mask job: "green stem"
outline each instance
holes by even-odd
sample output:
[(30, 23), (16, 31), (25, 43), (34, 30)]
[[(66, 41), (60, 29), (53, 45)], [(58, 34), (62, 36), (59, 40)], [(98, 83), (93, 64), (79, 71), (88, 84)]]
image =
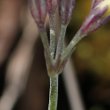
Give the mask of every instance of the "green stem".
[(58, 41), (56, 55), (56, 59), (55, 57), (56, 63), (58, 61), (61, 56), (62, 52), (63, 52), (64, 42), (65, 36), (67, 25), (61, 25), (61, 30), (60, 35)]
[(50, 18), (50, 22), (49, 20), (50, 24), (50, 50), (52, 58), (54, 58), (55, 51), (56, 47), (56, 39), (55, 26), (56, 28), (55, 23), (55, 14), (53, 14), (49, 16)]
[(49, 97), (49, 101), (48, 110), (57, 110), (57, 106), (58, 96), (58, 75), (57, 75), (50, 77), (50, 86)]
[(41, 39), (43, 44), (45, 56), (46, 58), (45, 57), (47, 65), (50, 67), (52, 64), (52, 59), (50, 53), (49, 44), (47, 34), (45, 29), (41, 31), (40, 36), (41, 34)]
[(63, 50), (62, 59), (60, 60), (64, 61), (65, 60), (70, 56), (71, 56), (71, 55), (73, 52), (75, 47), (79, 42), (85, 35), (81, 35), (80, 32), (81, 31), (78, 31), (71, 41), (67, 47), (68, 48), (65, 48), (64, 52)]

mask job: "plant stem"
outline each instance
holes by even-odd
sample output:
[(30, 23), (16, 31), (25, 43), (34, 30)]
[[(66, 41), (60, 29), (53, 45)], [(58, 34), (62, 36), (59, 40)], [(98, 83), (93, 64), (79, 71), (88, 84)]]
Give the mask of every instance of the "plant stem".
[(75, 47), (79, 42), (85, 35), (81, 35), (79, 30), (70, 42), (68, 46), (67, 46), (63, 52), (62, 57), (62, 61), (67, 60), (65, 59), (69, 58), (69, 55), (70, 57), (73, 52)]
[(49, 97), (49, 101), (48, 110), (57, 110), (57, 106), (58, 96), (58, 75), (54, 75), (56, 76), (51, 76), (50, 79), (50, 86)]
[(52, 14), (48, 17), (50, 17), (50, 22), (49, 20), (50, 24), (50, 50), (52, 58), (54, 58), (55, 51), (56, 47), (56, 39), (55, 26), (56, 28), (55, 23), (55, 14)]
[(59, 61), (59, 57), (60, 58), (63, 51), (64, 43), (65, 36), (67, 25), (61, 25), (61, 30), (60, 35), (58, 41), (56, 53), (56, 59), (55, 57), (56, 63), (58, 59)]
[(46, 30), (42, 30), (40, 34), (41, 35), (41, 39), (43, 44), (45, 56), (46, 58), (45, 57), (47, 65), (50, 67), (52, 64), (52, 59), (50, 53), (49, 44), (47, 35)]

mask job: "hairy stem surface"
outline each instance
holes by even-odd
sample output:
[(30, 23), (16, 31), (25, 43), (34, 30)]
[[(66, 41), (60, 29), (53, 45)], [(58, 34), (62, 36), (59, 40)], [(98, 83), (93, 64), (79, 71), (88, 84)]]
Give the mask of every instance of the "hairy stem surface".
[(57, 106), (58, 96), (58, 75), (57, 75), (50, 77), (50, 86), (49, 97), (49, 101), (48, 110), (57, 110)]
[(64, 43), (65, 36), (67, 25), (61, 25), (61, 30), (58, 42), (57, 46), (56, 57), (56, 62), (59, 58), (59, 56), (60, 58), (63, 51)]
[(56, 40), (55, 27), (55, 15), (53, 14), (54, 15), (50, 15), (50, 22), (49, 20), (50, 24), (50, 50), (52, 58), (54, 58), (55, 51), (56, 47)]
[(41, 34), (41, 39), (43, 44), (45, 56), (47, 58), (45, 58), (48, 66), (50, 67), (52, 64), (52, 59), (50, 53), (49, 44), (47, 34), (45, 30), (43, 30), (42, 32), (41, 30), (40, 36)]
[(62, 56), (62, 60), (67, 60), (65, 59), (69, 58), (69, 55), (70, 57), (73, 52), (75, 47), (79, 42), (85, 35), (81, 35), (80, 32), (81, 31), (77, 32), (76, 34), (70, 42), (69, 44), (65, 49)]

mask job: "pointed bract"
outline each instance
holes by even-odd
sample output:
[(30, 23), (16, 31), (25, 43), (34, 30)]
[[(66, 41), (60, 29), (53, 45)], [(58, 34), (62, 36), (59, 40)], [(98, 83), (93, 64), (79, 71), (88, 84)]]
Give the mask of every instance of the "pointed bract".
[(92, 0), (91, 10), (92, 9), (98, 4), (98, 3), (102, 1), (103, 0)]
[(47, 9), (49, 14), (54, 14), (56, 10), (56, 9), (58, 6), (58, 0), (46, 0), (47, 2)]
[(45, 19), (47, 14), (47, 10), (46, 1), (44, 0), (30, 0), (29, 2), (31, 13), (33, 17), (39, 28), (43, 28), (44, 27)]
[(88, 33), (93, 31), (100, 27), (100, 26), (104, 24), (110, 20), (110, 0), (93, 0), (92, 5), (92, 7), (89, 15), (84, 22), (80, 29), (80, 32), (81, 30), (83, 34), (88, 34)]
[(59, 0), (59, 11), (61, 19), (61, 23), (64, 24), (68, 24), (71, 18), (73, 10), (75, 6), (75, 0)]

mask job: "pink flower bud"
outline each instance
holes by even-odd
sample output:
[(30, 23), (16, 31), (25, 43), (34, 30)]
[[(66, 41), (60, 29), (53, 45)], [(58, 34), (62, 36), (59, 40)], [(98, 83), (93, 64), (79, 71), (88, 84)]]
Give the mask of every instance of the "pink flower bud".
[(47, 0), (47, 9), (49, 14), (51, 14), (55, 13), (56, 9), (58, 5), (58, 0)]
[(68, 24), (71, 18), (73, 10), (75, 6), (75, 0), (59, 0), (59, 11), (61, 19), (61, 23), (64, 24)]
[(39, 28), (44, 28), (45, 20), (47, 13), (47, 11), (46, 0), (28, 0), (31, 2), (29, 2), (31, 13), (33, 17)]
[(89, 15), (86, 19), (82, 26), (81, 25), (81, 29), (79, 30), (81, 30), (83, 34), (88, 34), (90, 32), (94, 31), (102, 25), (106, 23), (110, 20), (110, 0), (93, 0), (92, 3), (92, 7)]

